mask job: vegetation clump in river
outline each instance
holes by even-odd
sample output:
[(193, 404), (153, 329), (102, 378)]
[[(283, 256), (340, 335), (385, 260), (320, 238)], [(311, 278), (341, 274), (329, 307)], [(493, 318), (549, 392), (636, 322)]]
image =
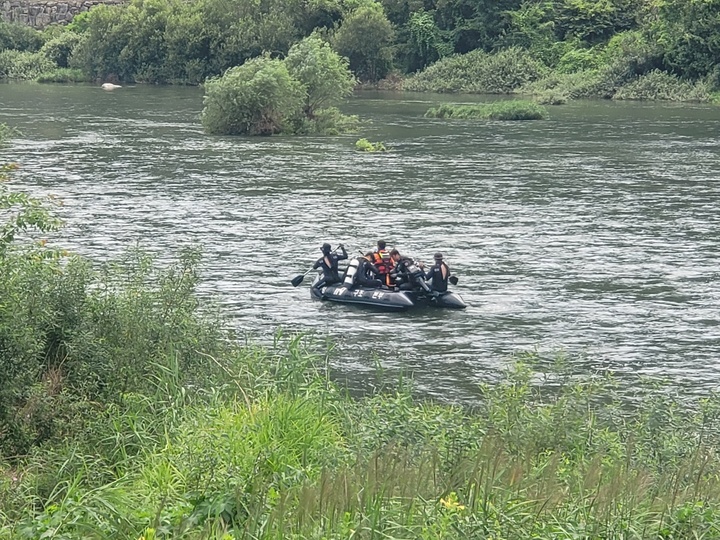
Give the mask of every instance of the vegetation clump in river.
[(470, 105), (442, 104), (437, 107), (428, 109), (424, 116), (431, 118), (476, 119), (513, 121), (522, 120), (538, 120), (547, 118), (547, 110), (542, 106), (534, 102), (523, 100), (512, 100), (481, 104)]
[(382, 141), (372, 142), (365, 138), (360, 138), (355, 144), (356, 150), (364, 152), (384, 152), (389, 151), (385, 145)]
[(292, 46), (285, 60), (263, 56), (249, 60), (241, 66), (231, 68), (220, 77), (209, 79), (205, 84), (206, 91), (202, 119), (206, 131), (217, 134), (227, 134), (270, 135), (278, 133), (337, 133), (354, 129), (358, 118), (342, 115), (335, 106), (351, 93), (355, 80), (345, 61), (318, 36), (314, 34)]
[[(407, 380), (394, 381), (379, 373), (374, 392), (351, 396), (332, 367), (339, 353), (308, 337), (278, 331), (264, 346), (235, 337), (216, 310), (197, 299), (202, 260), (194, 249), (182, 253), (174, 264), (160, 265), (139, 251), (100, 265), (16, 234), (4, 238), (0, 255), (0, 489), (0, 539), (43, 538), (133, 539), (332, 538), (669, 538), (714, 537), (720, 525), (720, 400), (714, 395), (689, 400), (656, 383), (639, 381), (631, 396), (620, 396), (611, 375), (576, 374), (562, 355), (552, 361), (535, 354), (518, 355), (501, 374), (480, 387), (479, 399), (472, 407), (420, 400)], [(42, 208), (4, 182), (5, 194), (37, 217), (36, 223), (2, 216), (4, 227), (32, 236), (33, 225), (50, 224)]]

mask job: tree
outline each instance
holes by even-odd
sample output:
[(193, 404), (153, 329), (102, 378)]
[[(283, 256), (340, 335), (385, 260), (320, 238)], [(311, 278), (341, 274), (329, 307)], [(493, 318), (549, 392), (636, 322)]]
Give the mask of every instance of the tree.
[(285, 61), (289, 73), (304, 86), (306, 93), (304, 112), (309, 119), (313, 119), (317, 110), (336, 105), (344, 98), (351, 94), (355, 80), (348, 66), (348, 61), (340, 56), (324, 41), (317, 34), (313, 34), (292, 46)]
[(127, 19), (124, 15), (124, 7), (120, 6), (103, 5), (97, 6), (90, 11), (87, 20), (87, 28), (83, 35), (83, 39), (75, 52), (74, 62), (92, 79), (107, 79), (132, 80), (134, 66), (129, 65), (123, 52), (130, 40), (131, 28), (126, 23)]
[(282, 132), (288, 121), (292, 118), (300, 115), (305, 97), (305, 92), (301, 83), (292, 77), (283, 61), (264, 55), (247, 61), (242, 65), (230, 69), (222, 76), (209, 79), (205, 85), (204, 107), (202, 114), (202, 123), (207, 133), (230, 135), (270, 135)]
[(638, 2), (630, 0), (558, 0), (555, 4), (553, 17), (557, 38), (564, 40), (569, 40), (576, 38), (588, 44), (595, 44), (606, 41), (616, 33), (633, 28), (636, 24), (635, 19)]
[(651, 28), (653, 36), (665, 51), (663, 60), (666, 68), (681, 76), (692, 78), (699, 78), (713, 72), (720, 57), (720, 0), (677, 0), (673, 2), (664, 2), (660, 4), (659, 17)]
[(436, 8), (434, 18), (439, 28), (447, 34), (454, 47), (454, 52), (463, 54), (478, 49), (489, 51), (495, 48), (498, 40), (508, 28), (509, 22), (508, 13), (520, 6), (522, 0), (435, 0)]
[(410, 68), (420, 69), (439, 59), (452, 53), (453, 51), (452, 45), (444, 41), (440, 30), (435, 23), (432, 13), (421, 10), (411, 14), (408, 22), (410, 53), (413, 56), (415, 61), (411, 64)]
[(530, 0), (525, 0), (517, 10), (507, 12), (510, 23), (505, 33), (499, 41), (500, 47), (521, 47), (528, 50), (536, 57), (548, 65), (555, 66), (566, 48), (556, 40), (554, 26), (552, 4), (548, 3), (539, 4)]
[(376, 3), (362, 5), (347, 15), (339, 29), (335, 33), (333, 41), (334, 47), (340, 54), (349, 58), (350, 68), (361, 80), (376, 81), (386, 76), (392, 66), (393, 57), (391, 47), (395, 34), (391, 24), (385, 15), (382, 6)]

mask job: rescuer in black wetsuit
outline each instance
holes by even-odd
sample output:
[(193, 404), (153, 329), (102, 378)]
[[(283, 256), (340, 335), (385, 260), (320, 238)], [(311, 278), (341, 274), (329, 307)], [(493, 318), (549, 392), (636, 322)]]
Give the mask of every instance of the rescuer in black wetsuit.
[(342, 252), (342, 254), (332, 253), (330, 244), (324, 243), (321, 249), (323, 253), (323, 257), (317, 260), (312, 269), (322, 268), (323, 272), (323, 277), (314, 287), (319, 288), (341, 282), (338, 270), (338, 262), (348, 258), (347, 252), (341, 243), (338, 247)]
[[(417, 264), (411, 258), (402, 256), (397, 249), (393, 249), (390, 253), (394, 265), (390, 276), (394, 286), (403, 290), (413, 290), (416, 286), (426, 291), (430, 291), (424, 281), (425, 276), (424, 272), (420, 272), (423, 268), (422, 262)], [(414, 274), (411, 276), (410, 268), (414, 268)]]
[(426, 280), (431, 281), (430, 286), (431, 290), (440, 293), (447, 292), (448, 286), (448, 280), (450, 276), (450, 270), (448, 265), (444, 262), (442, 253), (436, 253), (434, 256), (435, 264), (430, 269), (425, 276)]
[(382, 281), (375, 276), (381, 275), (378, 269), (372, 262), (373, 256), (373, 252), (367, 252), (364, 256), (359, 258), (359, 264), (357, 274), (357, 284), (364, 287), (375, 288), (380, 288), (384, 286)]

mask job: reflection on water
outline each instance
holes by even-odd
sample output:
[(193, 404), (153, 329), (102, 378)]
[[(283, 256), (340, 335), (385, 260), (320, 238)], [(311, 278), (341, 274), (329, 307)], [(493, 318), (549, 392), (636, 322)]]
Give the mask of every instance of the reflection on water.
[[(133, 87), (110, 93), (88, 86), (4, 85), (0, 87), (0, 120), (19, 128), (23, 135), (7, 152), (22, 165), (18, 181), (35, 194), (53, 193), (65, 202), (60, 212), (67, 225), (55, 242), (97, 259), (105, 259), (138, 242), (164, 258), (185, 244), (202, 243), (206, 254), (202, 293), (218, 297), (244, 333), (266, 335), (278, 326), (330, 335), (342, 350), (337, 366), (361, 385), (378, 358), (387, 369), (412, 372), (424, 393), (456, 399), (473, 399), (477, 383), (493, 377), (514, 352), (531, 349), (569, 352), (579, 372), (609, 367), (630, 382), (636, 374), (662, 374), (688, 389), (717, 388), (720, 370), (715, 363), (720, 341), (717, 309), (720, 290), (717, 261), (720, 193), (717, 128), (720, 110), (711, 107), (577, 101), (551, 110), (551, 120), (536, 122), (462, 122), (422, 118), (426, 109), (442, 100), (480, 100), (476, 97), (362, 94), (345, 107), (367, 121), (359, 133), (341, 137), (267, 138), (253, 139), (204, 136), (198, 121), (202, 95), (196, 88)], [(428, 260), (440, 249), (461, 281), (456, 289), (471, 306), (463, 312), (421, 311), (399, 316), (310, 301), (307, 283), (293, 289), (289, 279), (310, 267), (324, 241), (366, 251), (380, 236), (409, 254)], [(361, 137), (384, 142), (392, 151), (383, 155), (356, 153), (353, 142)]]

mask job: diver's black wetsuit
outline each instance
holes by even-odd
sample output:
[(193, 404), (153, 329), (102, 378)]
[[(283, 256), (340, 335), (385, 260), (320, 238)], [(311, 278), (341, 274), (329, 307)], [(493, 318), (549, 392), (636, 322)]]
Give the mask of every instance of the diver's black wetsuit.
[[(450, 270), (447, 264), (441, 260), (435, 262), (435, 265), (429, 270), (425, 276), (425, 279), (431, 282), (430, 286), (431, 290), (442, 293), (448, 291), (448, 279), (450, 275)], [(444, 268), (444, 277), (443, 274), (443, 266)]]
[(425, 274), (417, 267), (412, 259), (408, 257), (402, 257), (397, 261), (394, 272), (396, 283), (401, 290), (413, 290), (418, 288), (428, 292), (431, 291), (425, 282)]
[(341, 282), (338, 270), (338, 262), (348, 258), (347, 252), (343, 246), (339, 246), (343, 254), (328, 253), (326, 254), (314, 264), (313, 269), (322, 268), (323, 272), (323, 278), (316, 284), (316, 288), (319, 288)]
[(372, 288), (379, 288), (384, 284), (380, 280), (374, 277), (380, 274), (378, 268), (364, 257), (359, 257), (359, 264), (357, 274), (357, 284), (361, 286)]

